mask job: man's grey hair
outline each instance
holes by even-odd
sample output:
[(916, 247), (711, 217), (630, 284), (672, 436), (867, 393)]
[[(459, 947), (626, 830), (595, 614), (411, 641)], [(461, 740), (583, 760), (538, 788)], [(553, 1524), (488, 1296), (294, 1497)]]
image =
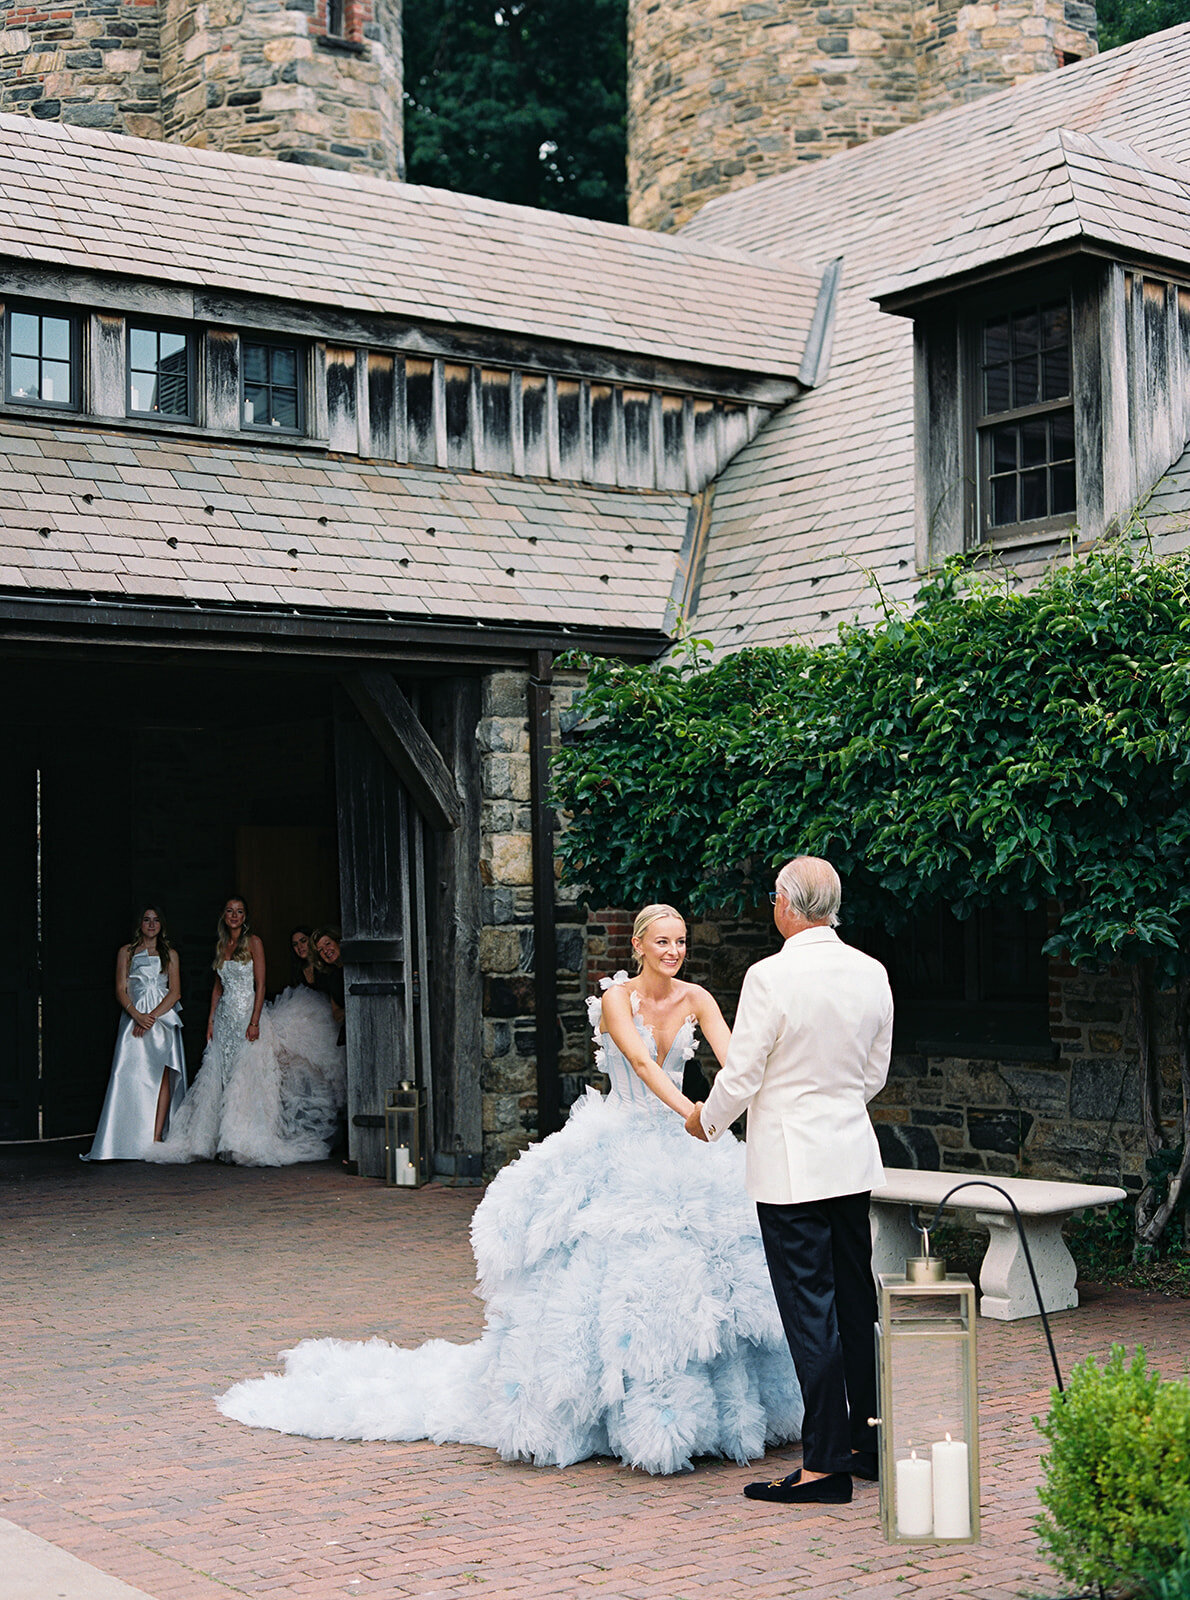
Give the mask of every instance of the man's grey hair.
[(788, 861), (776, 878), (775, 890), (787, 900), (791, 910), (809, 922), (837, 927), (839, 920), (838, 914), (841, 902), (841, 884), (837, 872), (826, 859), (803, 856)]

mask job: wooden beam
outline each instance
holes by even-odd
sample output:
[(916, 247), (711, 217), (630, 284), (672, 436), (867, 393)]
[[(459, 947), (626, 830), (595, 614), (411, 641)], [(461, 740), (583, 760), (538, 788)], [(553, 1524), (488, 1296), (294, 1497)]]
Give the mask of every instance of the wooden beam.
[(561, 1088), (559, 1077), (558, 1011), (554, 857), (554, 814), (550, 801), (550, 758), (552, 746), (552, 655), (546, 650), (532, 654), (528, 692), (533, 884), (536, 1084), (538, 1107), (538, 1137), (543, 1138), (562, 1127)]
[(392, 675), (378, 670), (366, 670), (343, 678), (344, 687), (359, 713), (427, 822), (438, 831), (451, 832), (459, 827), (464, 809), (453, 777)]

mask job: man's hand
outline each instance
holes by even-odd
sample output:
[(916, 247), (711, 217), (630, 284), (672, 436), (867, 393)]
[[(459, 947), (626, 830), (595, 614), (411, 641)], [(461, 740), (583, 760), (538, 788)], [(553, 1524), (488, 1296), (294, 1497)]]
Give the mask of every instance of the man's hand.
[(697, 1102), (685, 1122), (686, 1131), (693, 1137), (703, 1142), (709, 1142), (701, 1120), (701, 1114), (703, 1106), (703, 1102)]

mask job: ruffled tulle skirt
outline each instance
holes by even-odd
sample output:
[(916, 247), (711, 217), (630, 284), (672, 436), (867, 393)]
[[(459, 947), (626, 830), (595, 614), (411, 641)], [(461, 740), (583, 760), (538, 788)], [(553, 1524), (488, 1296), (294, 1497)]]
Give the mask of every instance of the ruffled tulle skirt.
[(346, 1100), (346, 1051), (337, 1043), (339, 1030), (326, 997), (307, 988), (288, 989), (262, 1010), (258, 1040), (239, 1043), (225, 1077), (218, 1041), (209, 1043), (199, 1072), (163, 1143), (154, 1145), (146, 1159), (162, 1164), (221, 1158), (243, 1165), (276, 1166), (326, 1159), (337, 1136)]
[(744, 1192), (743, 1147), (729, 1137), (711, 1146), (690, 1139), (676, 1114), (609, 1102), (590, 1090), (562, 1129), (498, 1174), (474, 1215), (472, 1239), (486, 1316), (483, 1336), (466, 1346), (436, 1340), (413, 1350), (373, 1341), (309, 1340), (282, 1354), (283, 1372), (238, 1384), (217, 1402), (224, 1415), (249, 1424), (316, 1438), (455, 1441), (489, 1446), (506, 1459), (560, 1466), (604, 1454), (653, 1473), (684, 1471), (698, 1455), (753, 1460), (770, 1444), (799, 1438), (803, 1404), (769, 1280), (754, 1211)]

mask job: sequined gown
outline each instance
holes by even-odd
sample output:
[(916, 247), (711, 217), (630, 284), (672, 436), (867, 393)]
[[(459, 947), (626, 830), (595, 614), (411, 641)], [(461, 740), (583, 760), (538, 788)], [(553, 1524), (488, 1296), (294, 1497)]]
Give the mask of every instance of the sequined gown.
[(346, 1098), (345, 1055), (327, 997), (306, 988), (287, 990), (262, 1010), (258, 1041), (245, 1038), (256, 995), (252, 962), (225, 961), (218, 971), (223, 991), (214, 1012), (212, 1036), (192, 1088), (165, 1141), (152, 1147), (148, 1159), (166, 1164), (220, 1158), (244, 1165), (275, 1166), (325, 1159), (335, 1138)]

